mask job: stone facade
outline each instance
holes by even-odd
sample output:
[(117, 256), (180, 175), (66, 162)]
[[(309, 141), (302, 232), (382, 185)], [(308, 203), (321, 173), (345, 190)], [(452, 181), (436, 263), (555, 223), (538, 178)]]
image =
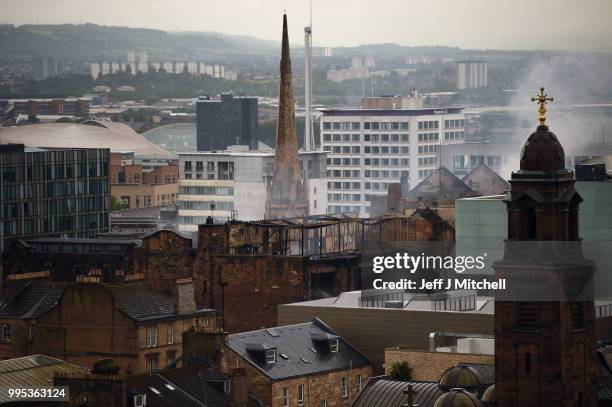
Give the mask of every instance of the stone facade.
[[(226, 374), (233, 368), (237, 367), (244, 368), (249, 382), (249, 392), (268, 407), (303, 406), (321, 406), (323, 401), (327, 401), (327, 407), (351, 406), (351, 401), (355, 399), (359, 391), (365, 384), (368, 378), (372, 376), (372, 368), (368, 366), (353, 369), (349, 371), (345, 370), (320, 373), (277, 381), (272, 381), (239, 356), (225, 348), (222, 360), (222, 369)], [(298, 403), (298, 385), (304, 385), (304, 396), (302, 404)], [(347, 378), (348, 386), (348, 392), (345, 398), (342, 393), (342, 377)], [(288, 389), (288, 405), (284, 401), (284, 389)], [(357, 384), (360, 376), (361, 387)]]
[(486, 364), (494, 364), (494, 355), (489, 355), (458, 353), (442, 352), (432, 352), (406, 349), (401, 347), (385, 348), (385, 374), (390, 374), (392, 366), (396, 363), (406, 362), (412, 369), (411, 381), (438, 381), (444, 372), (448, 369), (461, 363)]

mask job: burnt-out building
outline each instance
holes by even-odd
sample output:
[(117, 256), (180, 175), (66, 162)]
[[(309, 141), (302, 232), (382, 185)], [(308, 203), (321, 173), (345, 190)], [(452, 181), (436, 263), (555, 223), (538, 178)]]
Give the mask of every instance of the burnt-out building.
[(199, 226), (197, 243), (173, 231), (162, 230), (141, 239), (72, 239), (44, 238), (19, 241), (4, 254), (2, 280), (5, 298), (11, 297), (25, 282), (34, 279), (71, 283), (80, 279), (94, 277), (103, 283), (116, 285), (140, 282), (149, 290), (172, 296), (176, 280), (193, 279), (196, 306), (223, 311), (223, 326), (229, 333), (275, 325), (277, 321), (277, 305), (334, 296), (342, 292), (360, 289), (363, 265), (362, 250), (367, 242), (425, 240), (452, 240), (453, 228), (426, 210), (408, 217), (397, 215), (382, 218), (364, 219), (340, 216), (320, 216), (272, 221), (266, 220), (249, 222), (239, 221)]

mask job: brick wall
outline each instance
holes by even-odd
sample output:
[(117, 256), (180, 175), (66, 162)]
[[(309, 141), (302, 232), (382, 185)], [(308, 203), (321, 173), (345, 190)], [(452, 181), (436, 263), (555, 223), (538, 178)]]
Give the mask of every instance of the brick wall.
[(385, 374), (389, 374), (394, 363), (406, 362), (412, 369), (412, 380), (419, 381), (438, 381), (443, 373), (448, 369), (460, 363), (494, 364), (494, 355), (467, 354), (461, 353), (433, 352), (406, 349), (399, 347), (385, 349)]

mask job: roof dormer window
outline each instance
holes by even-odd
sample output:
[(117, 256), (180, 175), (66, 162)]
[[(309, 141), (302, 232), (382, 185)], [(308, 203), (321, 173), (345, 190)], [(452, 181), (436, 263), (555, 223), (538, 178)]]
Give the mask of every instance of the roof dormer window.
[(268, 365), (272, 365), (276, 363), (276, 349), (268, 349), (270, 350), (266, 350), (265, 357), (266, 355), (266, 364)]
[(334, 339), (330, 339), (330, 344), (329, 342), (330, 348), (330, 352), (333, 353), (337, 353), (339, 350), (339, 339), (337, 338), (332, 338)]

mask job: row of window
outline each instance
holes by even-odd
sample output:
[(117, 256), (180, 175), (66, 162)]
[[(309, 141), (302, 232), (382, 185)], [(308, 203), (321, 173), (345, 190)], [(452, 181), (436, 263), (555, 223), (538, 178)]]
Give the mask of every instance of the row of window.
[[(369, 129), (376, 130), (409, 130), (409, 121), (404, 121), (399, 122), (395, 121), (372, 122), (368, 121), (363, 123), (363, 128), (367, 130)], [(361, 126), (360, 122), (337, 122), (323, 121), (323, 130), (360, 130)]]
[(202, 186), (179, 186), (179, 194), (194, 195), (205, 195), (228, 196), (234, 196), (234, 188), (230, 187), (224, 187)]
[(331, 202), (338, 202), (347, 201), (351, 202), (354, 201), (358, 202), (361, 201), (361, 194), (328, 194), (328, 200)]
[(436, 121), (419, 121), (418, 124), (418, 128), (419, 130), (428, 129), (438, 129), (439, 127), (439, 121), (435, 120)]
[(400, 171), (394, 170), (396, 171), (380, 170), (366, 170), (364, 174), (366, 178), (391, 178), (408, 177), (409, 172), (407, 171)]
[[(402, 142), (409, 142), (409, 134), (364, 134), (364, 142), (393, 142), (397, 143)], [(323, 142), (360, 142), (361, 138), (360, 134), (335, 134), (323, 133)]]
[(339, 165), (350, 166), (348, 165), (356, 166), (360, 166), (361, 164), (361, 159), (359, 158), (331, 158), (327, 157), (326, 162), (328, 166), (333, 165)]
[(437, 159), (436, 157), (423, 157), (418, 159), (418, 167), (425, 167), (429, 166), (436, 165)]
[(450, 132), (445, 132), (445, 140), (461, 140), (465, 138), (465, 134), (464, 131), (452, 131)]
[(332, 205), (328, 206), (328, 213), (333, 214), (343, 214), (341, 213), (348, 214), (359, 214), (360, 212), (361, 207), (359, 206), (347, 206)]
[(439, 134), (437, 133), (422, 133), (418, 134), (418, 142), (439, 141)]
[(438, 145), (425, 145), (423, 146), (418, 146), (418, 154), (430, 154), (437, 153), (438, 149)]
[[(409, 155), (410, 150), (408, 146), (404, 146), (400, 147), (396, 146), (391, 147), (385, 146), (380, 147), (378, 146), (365, 146), (363, 150), (364, 154), (398, 154)], [(332, 146), (323, 146), (323, 150), (329, 152), (333, 154), (360, 154), (361, 150), (360, 146)]]
[[(146, 348), (154, 347), (158, 346), (158, 326), (156, 325), (147, 327), (146, 336)], [(174, 343), (174, 326), (173, 322), (167, 322), (166, 339), (166, 344), (170, 345)]]
[(464, 119), (456, 119), (452, 120), (445, 120), (445, 128), (453, 128), (464, 127)]
[(453, 162), (454, 169), (468, 169), (468, 163), (470, 168), (474, 168), (481, 164), (486, 163), (486, 165), (493, 169), (499, 169), (501, 166), (501, 156), (490, 156), (474, 155), (466, 156), (462, 155), (454, 156), (454, 164)]
[(234, 202), (204, 201), (178, 201), (178, 209), (199, 210), (223, 210), (228, 211), (234, 209)]
[(360, 178), (361, 176), (361, 171), (359, 170), (328, 170), (327, 173), (328, 178)]
[(392, 159), (386, 158), (381, 159), (377, 158), (364, 158), (364, 165), (369, 166), (380, 166), (409, 167), (409, 159), (407, 158), (402, 159), (390, 158)]
[[(340, 393), (342, 398), (348, 398), (349, 394), (349, 381), (348, 376), (342, 376), (340, 383)], [(297, 388), (296, 403), (298, 407), (304, 406), (305, 400), (305, 388), (304, 384), (299, 384)], [(283, 387), (282, 393), (283, 407), (290, 407), (290, 387)], [(362, 389), (362, 377), (360, 373), (355, 376), (356, 380), (356, 390), (359, 391)], [(328, 407), (328, 403), (327, 400), (322, 400), (319, 407)]]
[(359, 182), (328, 182), (328, 189), (333, 190), (360, 190), (361, 188), (361, 183)]

